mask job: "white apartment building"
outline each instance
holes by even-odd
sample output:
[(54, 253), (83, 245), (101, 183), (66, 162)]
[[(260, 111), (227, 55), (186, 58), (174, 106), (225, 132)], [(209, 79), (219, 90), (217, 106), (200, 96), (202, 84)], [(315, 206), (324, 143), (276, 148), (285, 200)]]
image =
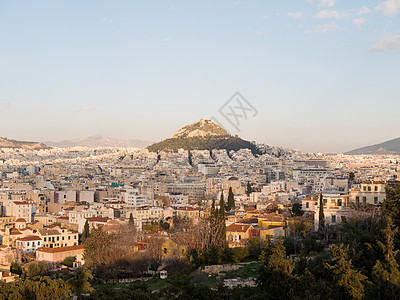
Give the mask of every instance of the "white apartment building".
[(128, 206), (140, 207), (145, 206), (149, 204), (146, 195), (144, 195), (140, 194), (138, 189), (126, 189), (125, 192), (121, 192), (121, 200), (125, 202)]
[(330, 177), (333, 175), (333, 171), (330, 169), (325, 168), (321, 168), (315, 167), (317, 168), (307, 168), (293, 169), (293, 178), (297, 181), (301, 180), (299, 179), (324, 178)]
[(91, 217), (95, 215), (95, 211), (91, 209), (86, 209), (88, 210), (74, 210), (70, 211), (68, 215), (70, 224), (79, 224), (81, 220), (85, 219), (86, 218)]
[[(322, 194), (323, 198), (324, 210), (325, 224), (330, 225), (334, 225), (338, 224), (350, 214), (351, 210), (349, 207), (349, 194), (331, 193), (327, 193), (325, 192)], [(316, 231), (318, 229), (319, 219), (319, 203), (320, 195), (316, 195), (309, 198), (302, 199), (302, 210), (307, 214), (311, 214), (314, 218), (314, 226)]]
[(17, 239), (16, 242), (16, 247), (24, 252), (30, 253), (35, 251), (42, 246), (42, 239), (38, 236), (25, 236), (27, 237), (22, 237)]
[(216, 175), (219, 173), (220, 167), (214, 164), (205, 163), (201, 163), (199, 164), (198, 165), (198, 172), (201, 173), (206, 176), (211, 175)]

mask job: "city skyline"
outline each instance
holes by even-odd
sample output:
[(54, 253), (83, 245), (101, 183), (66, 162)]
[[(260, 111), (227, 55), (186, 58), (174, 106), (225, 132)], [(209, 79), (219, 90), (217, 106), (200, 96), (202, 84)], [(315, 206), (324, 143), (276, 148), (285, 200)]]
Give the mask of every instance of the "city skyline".
[(399, 137), (398, 108), (399, 53), (400, 41), (398, 14), (400, 9), (400, 1), (361, 1), (305, 0), (274, 3), (235, 1), (188, 3), (181, 1), (160, 1), (151, 3), (124, 1), (113, 2), (91, 1), (85, 3), (40, 1), (36, 3), (3, 1), (0, 5), (0, 102), (1, 136), (20, 140), (57, 141), (101, 134), (112, 137), (159, 141), (171, 136), (176, 130), (203, 118), (217, 117), (218, 111), (235, 92), (239, 91), (257, 111), (257, 115), (240, 125), (240, 132), (227, 128), (231, 133), (260, 143), (315, 152), (338, 153)]

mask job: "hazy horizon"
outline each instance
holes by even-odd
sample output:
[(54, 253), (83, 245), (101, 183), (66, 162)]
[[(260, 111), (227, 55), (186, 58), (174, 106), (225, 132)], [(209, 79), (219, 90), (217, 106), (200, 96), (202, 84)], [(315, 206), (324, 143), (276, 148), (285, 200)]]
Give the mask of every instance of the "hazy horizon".
[(289, 1), (231, 1), (211, 2), (159, 1), (151, 2), (123, 1), (18, 1), (4, 1), (0, 3), (0, 136), (18, 140), (55, 141), (101, 135), (118, 138), (157, 141), (170, 137), (175, 131), (204, 117), (224, 121), (218, 110), (238, 90), (256, 110), (257, 114), (241, 123), (238, 131), (223, 124), (231, 132), (247, 140), (311, 152), (339, 153), (400, 137), (400, 125), (398, 121), (400, 66), (399, 2), (394, 0), (377, 1), (295, 0)]

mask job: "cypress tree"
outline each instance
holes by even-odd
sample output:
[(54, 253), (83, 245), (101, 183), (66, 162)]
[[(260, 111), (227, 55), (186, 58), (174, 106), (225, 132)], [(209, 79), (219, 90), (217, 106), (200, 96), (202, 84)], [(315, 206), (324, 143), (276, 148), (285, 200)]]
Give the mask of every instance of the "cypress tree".
[(212, 200), (211, 212), (211, 216), (217, 217), (216, 216), (215, 203), (215, 199)]
[(220, 206), (217, 216), (217, 222), (220, 234), (219, 237), (220, 237), (221, 245), (223, 245), (224, 248), (226, 244), (226, 232), (225, 215), (226, 217), (225, 208), (225, 204), (223, 192), (222, 190), (221, 194), (219, 206)]
[(223, 218), (225, 221), (225, 204), (223, 190), (221, 193), (219, 206), (219, 210), (218, 214), (221, 220)]
[(129, 221), (128, 225), (129, 223), (129, 227), (133, 228), (134, 226), (134, 221), (132, 213), (130, 213)]
[(82, 234), (82, 242), (86, 242), (84, 241), (89, 237), (90, 233), (89, 224), (87, 219), (84, 225), (84, 228)]
[(247, 196), (249, 197), (252, 192), (252, 188), (250, 183), (248, 180), (247, 184), (246, 191)]
[(232, 192), (232, 187), (230, 187), (229, 190), (227, 204), (227, 210), (230, 211), (234, 206), (235, 208), (235, 203), (233, 191)]
[(319, 205), (319, 230), (323, 230), (325, 227), (325, 223), (324, 210), (324, 206), (322, 193), (320, 194)]

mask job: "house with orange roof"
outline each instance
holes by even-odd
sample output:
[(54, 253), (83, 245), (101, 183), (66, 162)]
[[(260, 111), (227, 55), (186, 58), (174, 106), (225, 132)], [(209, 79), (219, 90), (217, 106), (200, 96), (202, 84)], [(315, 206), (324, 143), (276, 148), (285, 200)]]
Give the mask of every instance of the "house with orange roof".
[(21, 229), (7, 227), (3, 230), (0, 230), (0, 234), (1, 242), (2, 245), (13, 246), (14, 246), (17, 239), (20, 238), (31, 235), (34, 235), (34, 231), (32, 229), (28, 228), (19, 228)]
[(247, 224), (239, 224), (235, 223), (226, 227), (226, 239), (229, 243), (229, 247), (237, 247), (244, 246), (245, 244), (252, 236), (251, 231), (255, 228), (251, 225)]
[(18, 229), (25, 228), (27, 227), (27, 223), (25, 219), (23, 218), (19, 218), (15, 220), (14, 227)]
[(70, 257), (74, 257), (83, 255), (83, 254), (85, 247), (84, 245), (73, 245), (75, 246), (71, 246), (55, 248), (41, 247), (36, 250), (36, 260), (39, 261), (44, 261), (52, 263), (62, 262), (65, 258)]
[(41, 247), (42, 245), (42, 239), (38, 236), (25, 236), (27, 237), (22, 237), (17, 239), (16, 242), (16, 248), (20, 249), (24, 252), (28, 253), (35, 252), (37, 248)]
[(5, 283), (9, 283), (14, 281), (18, 279), (19, 277), (19, 275), (8, 272), (0, 271), (0, 281), (4, 282)]

